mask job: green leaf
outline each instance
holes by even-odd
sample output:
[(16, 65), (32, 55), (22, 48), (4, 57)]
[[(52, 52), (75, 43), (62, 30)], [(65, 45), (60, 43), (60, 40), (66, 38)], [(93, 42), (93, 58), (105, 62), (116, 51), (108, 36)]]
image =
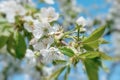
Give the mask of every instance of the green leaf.
[(66, 66), (63, 67), (52, 73), (52, 74), (49, 78), (48, 76), (48, 80), (56, 80), (54, 79), (58, 78), (59, 75), (65, 70)]
[(99, 40), (97, 40), (95, 41), (83, 44), (84, 45), (86, 45), (94, 49), (97, 49), (99, 46)]
[(93, 50), (98, 49), (100, 44), (106, 44), (110, 43), (103, 39), (98, 39), (98, 40), (91, 42), (82, 44), (85, 46), (83, 46), (86, 50), (93, 51)]
[(107, 73), (111, 72), (110, 71), (108, 67), (103, 63), (102, 62), (101, 68)]
[(0, 24), (4, 24), (9, 22), (5, 19), (6, 18), (1, 17), (0, 18)]
[(92, 59), (100, 56), (100, 53), (95, 51), (90, 51), (79, 55), (79, 58), (84, 59)]
[(105, 26), (104, 26), (102, 27), (101, 27), (97, 29), (88, 37), (83, 40), (83, 43), (87, 43), (95, 41), (102, 37), (102, 35), (103, 35), (105, 30)]
[(68, 62), (64, 60), (54, 60), (53, 63), (55, 65), (62, 64), (66, 64)]
[(84, 44), (83, 47), (85, 50), (90, 51), (94, 51), (94, 49), (90, 46), (86, 44)]
[(0, 24), (0, 37), (1, 35), (4, 36), (8, 36), (8, 38), (11, 34), (12, 31), (13, 33), (13, 26), (12, 28), (10, 24)]
[(6, 43), (8, 39), (8, 37), (6, 36), (0, 36), (0, 48), (2, 48)]
[(59, 49), (61, 52), (62, 53), (65, 55), (69, 56), (70, 57), (74, 56), (74, 51), (71, 49), (67, 47), (60, 47)]
[(15, 45), (16, 57), (20, 59), (22, 59), (24, 57), (26, 50), (26, 45), (24, 37), (18, 32), (15, 32), (14, 35)]
[(101, 39), (99, 40), (100, 44), (108, 44), (111, 43), (103, 39)]
[(11, 34), (8, 39), (7, 44), (7, 50), (11, 55), (15, 57), (16, 56), (15, 47), (15, 40), (13, 38), (13, 34)]
[(24, 57), (26, 50), (26, 44), (24, 38), (20, 33), (15, 31), (13, 34), (12, 33), (8, 39), (7, 44), (7, 49), (10, 54), (16, 58), (21, 59)]
[(99, 66), (101, 66), (101, 62), (97, 59), (87, 59), (83, 61), (85, 67), (89, 80), (98, 80), (98, 76)]
[(64, 76), (64, 80), (68, 80), (68, 78), (70, 71), (70, 64), (69, 66), (68, 64), (67, 69)]
[(112, 57), (109, 56), (102, 52), (100, 54), (101, 59), (106, 60), (112, 60)]

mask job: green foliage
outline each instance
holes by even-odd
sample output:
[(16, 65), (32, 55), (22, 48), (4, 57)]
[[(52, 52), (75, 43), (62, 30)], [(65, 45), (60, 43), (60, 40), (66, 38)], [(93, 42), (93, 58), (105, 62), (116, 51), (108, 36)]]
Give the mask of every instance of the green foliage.
[(15, 40), (13, 38), (13, 34), (11, 34), (8, 39), (7, 44), (7, 50), (11, 55), (15, 57), (16, 56), (15, 49)]
[(98, 40), (91, 42), (85, 43), (83, 44), (83, 48), (84, 48), (88, 51), (94, 51), (98, 49), (101, 44), (106, 44), (110, 43), (103, 39), (98, 39)]
[(70, 71), (71, 67), (70, 69), (70, 65), (68, 65), (66, 69), (65, 75), (64, 76), (64, 80), (68, 80), (68, 78)]
[(7, 48), (8, 52), (14, 56), (15, 57), (19, 59), (22, 59), (24, 57), (26, 50), (26, 45), (24, 37), (18, 32), (16, 30), (16, 33), (15, 31), (13, 35), (12, 33), (7, 42)]
[(61, 73), (65, 70), (66, 66), (63, 67), (52, 73), (52, 75), (47, 79), (50, 80), (56, 80)]
[(92, 33), (91, 34), (91, 35), (83, 40), (83, 43), (89, 43), (97, 40), (103, 36), (101, 35), (103, 35), (105, 30), (105, 26), (103, 26), (97, 29)]
[(8, 37), (6, 36), (0, 36), (0, 48), (2, 48), (6, 43), (8, 39)]
[(101, 59), (106, 60), (113, 60), (112, 57), (109, 56), (102, 52), (100, 52), (100, 55)]
[(54, 60), (53, 63), (55, 65), (62, 64), (66, 64), (68, 62), (64, 60)]
[(86, 45), (92, 48), (93, 50), (98, 48), (100, 44), (99, 41), (100, 40), (98, 40), (91, 42), (83, 44)]
[(59, 49), (61, 52), (62, 53), (65, 55), (69, 56), (70, 57), (74, 56), (74, 51), (71, 49), (67, 47), (60, 47)]
[(91, 80), (98, 80), (98, 74), (99, 68), (101, 65), (101, 61), (99, 59), (95, 58), (96, 59), (87, 59), (83, 61), (83, 63), (85, 67), (86, 72), (88, 76), (88, 79)]
[(93, 51), (88, 51), (88, 52), (80, 54), (79, 57), (79, 58), (84, 60), (85, 59), (91, 59), (98, 58), (98, 57), (104, 60), (112, 60), (112, 58), (104, 53), (103, 52)]
[[(70, 58), (70, 64), (74, 65), (74, 68), (76, 64), (81, 60), (83, 63), (85, 67), (86, 72), (88, 76), (88, 79), (91, 80), (98, 80), (98, 75), (99, 67), (102, 67), (101, 63), (103, 63), (100, 61), (105, 60), (111, 60), (113, 59), (109, 56), (108, 56), (104, 53), (99, 51), (99, 46), (102, 44), (106, 44), (110, 43), (100, 37), (104, 36), (103, 35), (105, 30), (105, 26), (103, 26), (99, 28), (92, 32), (90, 36), (86, 38), (80, 38), (80, 34), (79, 34), (75, 37), (73, 37), (76, 43), (75, 45), (71, 44), (73, 45), (70, 44), (70, 46), (74, 47), (76, 49), (73, 51), (71, 48), (67, 46), (61, 47), (59, 49), (61, 52), (62, 53)], [(65, 75), (64, 78), (65, 80), (69, 80), (67, 78), (70, 72), (70, 67), (69, 65), (66, 69)], [(68, 64), (63, 61), (56, 61), (56, 65), (57, 63), (59, 64), (63, 64), (65, 65)], [(74, 51), (78, 51), (77, 54), (74, 54), (77, 52), (74, 52)], [(65, 34), (68, 36), (69, 36), (69, 34)], [(61, 71), (62, 73), (61, 69), (59, 72)], [(85, 49), (85, 53), (84, 51)]]
[(91, 52), (87, 52), (79, 55), (79, 58), (82, 59), (84, 65), (88, 76), (89, 80), (98, 80), (98, 75), (99, 67), (103, 66), (101, 64), (101, 60), (112, 60), (112, 58), (104, 53), (100, 52), (95, 51), (97, 52), (94, 51), (89, 51)]
[(91, 52), (87, 52), (79, 55), (80, 58), (83, 59), (93, 59), (100, 56), (100, 53), (95, 51), (89, 51)]
[(14, 35), (15, 45), (16, 57), (20, 59), (24, 57), (26, 50), (26, 45), (24, 37), (18, 32), (15, 32)]

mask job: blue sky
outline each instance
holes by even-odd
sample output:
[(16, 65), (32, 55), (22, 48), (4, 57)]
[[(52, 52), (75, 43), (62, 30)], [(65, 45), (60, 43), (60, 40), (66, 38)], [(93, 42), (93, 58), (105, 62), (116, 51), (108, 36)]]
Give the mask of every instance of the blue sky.
[[(109, 4), (106, 4), (106, 0), (77, 0), (78, 2), (78, 6), (80, 4), (81, 5), (87, 9), (89, 10), (89, 12), (92, 16), (93, 17), (97, 16), (95, 15), (103, 14), (107, 14), (109, 10), (109, 9), (111, 6), (110, 2)], [(97, 8), (92, 8), (95, 7)]]

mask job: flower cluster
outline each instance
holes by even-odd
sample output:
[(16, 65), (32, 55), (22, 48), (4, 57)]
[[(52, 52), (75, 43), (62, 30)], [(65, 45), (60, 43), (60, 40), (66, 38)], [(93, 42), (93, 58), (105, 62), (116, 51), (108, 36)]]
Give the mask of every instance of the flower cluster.
[[(16, 1), (12, 0), (14, 1), (9, 0), (11, 1), (4, 1), (0, 3), (0, 12), (4, 14), (5, 14), (6, 18), (9, 23), (16, 23), (16, 16), (20, 16), (20, 20), (23, 22), (22, 24), (25, 30), (27, 30), (28, 33), (32, 33), (33, 37), (32, 38), (29, 42), (29, 46), (30, 45), (34, 48), (31, 50), (32, 49), (27, 49), (26, 52), (26, 56), (30, 61), (31, 62), (35, 63), (36, 61), (37, 60), (43, 63), (49, 63), (53, 61), (54, 60), (62, 60), (66, 59), (63, 57), (65, 57), (59, 50), (57, 44), (65, 44), (67, 43), (62, 40), (61, 42), (60, 40), (64, 35), (65, 32), (64, 31), (60, 25), (55, 23), (54, 22), (58, 20), (59, 16), (59, 12), (58, 14), (53, 7), (44, 8), (46, 7), (44, 7), (39, 10), (41, 11), (38, 11), (33, 14), (29, 14), (29, 11), (27, 11), (26, 7), (21, 4), (22, 2), (18, 0)], [(85, 31), (85, 27), (87, 22), (86, 21), (83, 17), (81, 17), (76, 20), (76, 24), (79, 26), (83, 26), (79, 28), (81, 31)], [(51, 4), (55, 2), (52, 0), (50, 1), (46, 0), (44, 1)], [(31, 0), (29, 1), (31, 4)], [(37, 57), (37, 58), (35, 57), (36, 55)]]
[[(39, 60), (45, 63), (45, 61), (48, 62), (55, 59), (64, 59), (64, 57), (57, 48), (58, 47), (52, 46), (52, 47), (50, 46), (54, 43), (54, 39), (55, 35), (60, 33), (61, 35), (60, 31), (61, 33), (61, 26), (60, 26), (57, 24), (55, 24), (51, 25), (52, 22), (57, 20), (59, 16), (59, 14), (54, 11), (56, 10), (52, 7), (47, 7), (49, 8), (41, 8), (40, 12), (35, 14), (35, 18), (36, 16), (38, 17), (34, 19), (30, 16), (25, 17), (27, 16), (24, 17), (25, 24), (24, 22), (24, 27), (27, 31), (32, 33), (34, 37), (33, 38), (30, 42), (30, 45), (32, 45), (35, 51), (36, 50), (39, 54), (40, 59)], [(26, 55), (30, 54), (29, 53), (29, 49), (27, 53)]]
[[(97, 78), (93, 79), (89, 73), (93, 71), (95, 75), (98, 75), (97, 70), (98, 72), (99, 62), (100, 64), (102, 62), (98, 59), (105, 59), (107, 60), (112, 58), (108, 56), (103, 53), (103, 52), (99, 51), (99, 45), (102, 44), (106, 44), (105, 40), (101, 39), (102, 36), (105, 30), (105, 26), (101, 27), (90, 34), (90, 36), (85, 36), (87, 21), (84, 17), (80, 17), (76, 20), (75, 20), (77, 16), (76, 14), (80, 11), (75, 10), (76, 7), (76, 1), (70, 0), (68, 0), (70, 5), (74, 6), (71, 12), (67, 6), (66, 9), (71, 16), (69, 19), (65, 19), (65, 20), (69, 20), (64, 22), (68, 22), (74, 27), (70, 30), (67, 30), (63, 27), (67, 27), (63, 24), (59, 25), (59, 21), (58, 20), (60, 16), (58, 12), (56, 12), (55, 8), (51, 7), (42, 7), (40, 10), (30, 5), (25, 5), (24, 3), (28, 4), (27, 3), (27, 2), (31, 4), (31, 0), (23, 0), (25, 1), (17, 0), (10, 0), (6, 1), (2, 1), (0, 4), (0, 18), (4, 20), (3, 21), (1, 21), (0, 33), (1, 31), (0, 37), (3, 41), (2, 45), (0, 45), (0, 48), (6, 45), (6, 49), (10, 54), (16, 58), (20, 59), (20, 60), (24, 58), (29, 61), (32, 65), (32, 67), (34, 63), (37, 69), (42, 71), (42, 67), (44, 72), (45, 67), (43, 68), (42, 66), (50, 65), (54, 66), (55, 65), (61, 65), (59, 70), (52, 75), (49, 80), (57, 79), (61, 72), (66, 71), (66, 75), (65, 76), (69, 74), (70, 73), (71, 65), (76, 66), (81, 60), (86, 68), (86, 72), (87, 72), (90, 79), (91, 80), (97, 80)], [(54, 4), (54, 0), (44, 0), (45, 2), (50, 4)], [(94, 72), (91, 66), (88, 70), (88, 68), (92, 64), (93, 68), (94, 66), (95, 68)], [(3, 32), (7, 32), (7, 36), (3, 34)], [(98, 63), (97, 65), (93, 65), (97, 63)], [(73, 12), (75, 11), (75, 15)], [(73, 20), (72, 22), (71, 24), (71, 20)], [(65, 14), (67, 14), (66, 11)], [(47, 78), (43, 79), (46, 80), (46, 79)], [(67, 2), (66, 0), (65, 3)]]
[(8, 22), (13, 23), (15, 22), (15, 16), (18, 15), (22, 16), (26, 14), (26, 12), (25, 8), (21, 5), (19, 4), (15, 1), (9, 0), (11, 1), (4, 1), (0, 3), (0, 12), (5, 14), (6, 18), (8, 21)]
[[(32, 61), (33, 63), (36, 59), (34, 59), (36, 54), (38, 58), (37, 59), (39, 62), (46, 63), (50, 63), (54, 60), (62, 60), (66, 59), (64, 58), (65, 56), (60, 52), (55, 43), (55, 40), (60, 39), (63, 35), (63, 31), (62, 27), (58, 24), (54, 23), (56, 24), (50, 24), (53, 22), (57, 20), (58, 20), (59, 16), (59, 15), (55, 10), (53, 7), (50, 7), (46, 8), (41, 8), (40, 12), (35, 14), (35, 18), (34, 18), (30, 16), (26, 16), (22, 19), (25, 21), (24, 26), (25, 29), (29, 32), (33, 34), (33, 40), (32, 38), (29, 44), (32, 45), (35, 51), (32, 51), (28, 49), (26, 55), (26, 57), (31, 58), (32, 55)], [(76, 22), (78, 26), (82, 26), (81, 28), (82, 32), (83, 30), (85, 31), (84, 25), (85, 27), (86, 25), (86, 20), (82, 17), (81, 17), (77, 19)], [(28, 55), (32, 54), (31, 55), (31, 56)]]
[[(50, 57), (54, 59), (61, 59), (65, 58), (60, 56), (63, 56), (57, 48), (58, 47), (52, 46), (50, 46), (54, 43), (54, 39), (55, 35), (60, 35), (62, 30), (60, 25), (56, 24), (50, 24), (53, 22), (58, 20), (59, 16), (59, 15), (56, 11), (55, 13), (55, 9), (52, 7), (45, 8), (41, 8), (41, 10), (36, 13), (33, 14), (33, 17), (30, 13), (29, 15), (29, 11), (20, 3), (24, 3), (18, 0), (17, 1), (13, 0), (8, 0), (10, 1), (2, 1), (0, 4), (0, 13), (4, 14), (6, 19), (9, 23), (13, 23), (16, 24), (16, 16), (20, 16), (20, 19), (25, 23), (22, 23), (24, 27), (28, 32), (33, 34), (33, 40), (32, 38), (29, 44), (32, 45), (35, 51), (33, 51), (29, 49), (26, 52), (26, 57), (30, 58), (34, 63), (35, 61), (35, 54), (36, 52), (40, 54), (39, 57), (43, 56), (42, 57), (42, 58), (38, 60), (44, 61), (43, 60)], [(45, 0), (46, 4), (47, 3), (53, 4), (54, 2), (53, 0), (49, 1), (51, 0)], [(29, 0), (30, 3), (33, 1)], [(26, 0), (25, 2), (27, 2)]]

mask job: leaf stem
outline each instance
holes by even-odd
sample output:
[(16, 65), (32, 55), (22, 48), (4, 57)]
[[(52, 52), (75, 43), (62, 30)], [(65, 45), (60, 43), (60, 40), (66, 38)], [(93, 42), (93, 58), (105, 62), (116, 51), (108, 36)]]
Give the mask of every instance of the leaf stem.
[(80, 28), (78, 28), (78, 35), (77, 33), (78, 41), (79, 41), (80, 32)]

